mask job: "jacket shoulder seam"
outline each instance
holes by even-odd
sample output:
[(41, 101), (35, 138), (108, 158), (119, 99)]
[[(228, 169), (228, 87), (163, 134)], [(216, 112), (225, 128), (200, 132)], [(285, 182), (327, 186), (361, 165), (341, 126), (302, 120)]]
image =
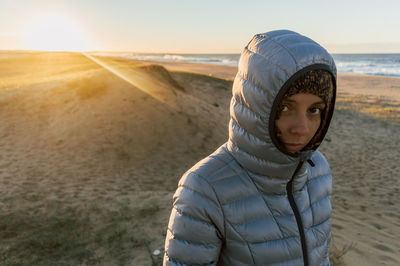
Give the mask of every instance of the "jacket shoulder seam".
[[(217, 205), (213, 199), (206, 195), (206, 194), (196, 190), (184, 184), (182, 184), (178, 186), (181, 187), (196, 193), (200, 195), (201, 197), (205, 198), (210, 201)], [(211, 186), (209, 183), (207, 184)], [(213, 191), (214, 193), (216, 192), (214, 191)]]

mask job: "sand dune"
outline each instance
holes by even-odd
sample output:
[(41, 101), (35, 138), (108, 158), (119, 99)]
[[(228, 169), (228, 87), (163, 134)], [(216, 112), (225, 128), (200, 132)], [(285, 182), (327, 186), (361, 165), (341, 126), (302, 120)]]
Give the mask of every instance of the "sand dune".
[[(72, 264), (121, 265), (159, 265), (162, 257), (151, 254), (153, 250), (163, 248), (173, 192), (181, 175), (194, 163), (211, 152), (227, 139), (227, 128), (232, 80), (236, 68), (201, 65), (164, 63), (164, 68), (151, 62), (130, 61), (114, 58), (96, 57), (96, 62), (81, 54), (65, 53), (30, 53), (25, 55), (0, 58), (0, 148), (0, 264), (43, 265), (58, 263)], [(400, 222), (398, 197), (400, 168), (395, 159), (400, 157), (399, 150), (394, 148), (400, 140), (399, 105), (395, 100), (397, 79), (373, 78), (340, 75), (339, 86), (340, 97), (331, 128), (321, 148), (331, 164), (334, 176), (333, 213), (334, 244), (339, 250), (349, 244), (353, 247), (343, 256), (348, 265), (400, 265), (400, 245), (397, 240), (400, 233)], [(377, 84), (381, 85), (378, 95), (373, 88)], [(378, 111), (390, 106), (385, 112)]]
[[(32, 85), (27, 85), (24, 79), (18, 84), (19, 78), (26, 76), (26, 67), (3, 80), (14, 84), (0, 89), (0, 148), (0, 217), (0, 238), (5, 240), (0, 246), (0, 263), (33, 264), (47, 264), (54, 260), (70, 264), (98, 262), (104, 265), (122, 264), (141, 265), (150, 265), (152, 257), (149, 249), (162, 249), (170, 208), (171, 197), (180, 175), (197, 160), (209, 153), (225, 139), (225, 125), (228, 117), (222, 122), (220, 108), (227, 110), (228, 98), (219, 103), (220, 95), (228, 92), (226, 81), (203, 80), (195, 75), (182, 73), (175, 76), (182, 81), (193, 79), (202, 87), (216, 85), (213, 102), (208, 102), (205, 97), (208, 92), (190, 94), (198, 88), (182, 83), (186, 89), (177, 86), (164, 68), (126, 62), (107, 62), (108, 66), (118, 63), (118, 72), (128, 76), (127, 81), (117, 76), (81, 55), (35, 54), (34, 64), (38, 62), (38, 76), (29, 73)], [(74, 57), (72, 64), (86, 64), (86, 68), (57, 75), (52, 66), (56, 57)], [(137, 88), (128, 82), (146, 86)], [(45, 80), (46, 74), (53, 75), (50, 80)], [(69, 229), (78, 235), (70, 236)], [(81, 237), (84, 232), (90, 235)]]

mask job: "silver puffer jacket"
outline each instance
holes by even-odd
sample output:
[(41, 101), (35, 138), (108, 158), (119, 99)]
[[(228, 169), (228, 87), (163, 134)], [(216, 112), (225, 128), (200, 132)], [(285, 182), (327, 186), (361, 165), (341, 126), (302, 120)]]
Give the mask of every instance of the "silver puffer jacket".
[[(297, 155), (290, 154), (280, 147), (274, 133), (274, 115), (285, 92), (293, 80), (308, 70), (323, 69), (330, 72), (335, 85), (333, 96), (336, 90), (336, 69), (333, 59), (325, 49), (310, 39), (291, 31), (281, 30), (256, 35), (245, 48), (240, 59), (238, 72), (233, 85), (233, 95), (231, 103), (231, 119), (229, 125), (229, 140), (211, 155), (201, 161), (185, 173), (181, 179), (174, 197), (173, 207), (168, 226), (165, 246), (164, 265), (329, 265), (328, 253), (331, 236), (331, 206), (330, 202), (331, 188), (331, 174), (329, 166), (323, 155), (317, 151), (304, 151)], [(323, 139), (332, 115), (335, 97), (333, 98), (319, 132), (318, 144)]]

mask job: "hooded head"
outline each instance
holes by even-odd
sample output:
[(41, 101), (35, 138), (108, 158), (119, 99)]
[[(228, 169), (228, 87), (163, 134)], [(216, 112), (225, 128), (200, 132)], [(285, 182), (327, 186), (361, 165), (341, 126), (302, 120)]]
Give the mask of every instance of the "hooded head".
[[(286, 178), (290, 176), (300, 160), (307, 160), (318, 147), (326, 134), (332, 115), (334, 106), (336, 89), (336, 69), (334, 61), (330, 54), (322, 47), (311, 39), (294, 32), (286, 30), (279, 30), (255, 35), (243, 51), (239, 62), (238, 71), (233, 86), (233, 94), (230, 111), (231, 115), (228, 148), (237, 161), (245, 168), (254, 173), (282, 178)], [(281, 141), (279, 129), (276, 125), (282, 110), (282, 100), (292, 97), (297, 94), (313, 94), (323, 101), (324, 107), (320, 116), (320, 121), (310, 141), (298, 152), (294, 153), (287, 150)]]
[(276, 132), (270, 137), (278, 143), (278, 148), (284, 152), (288, 152), (296, 153), (300, 150), (313, 150), (321, 144), (320, 134), (322, 131), (318, 129), (326, 127), (321, 122), (327, 121), (327, 114), (326, 110), (330, 110), (330, 105), (332, 100), (333, 84), (331, 74), (324, 70), (316, 69), (318, 70), (311, 70), (303, 74), (292, 83), (280, 102), (275, 114), (269, 117), (274, 118), (276, 124), (271, 124), (271, 132)]

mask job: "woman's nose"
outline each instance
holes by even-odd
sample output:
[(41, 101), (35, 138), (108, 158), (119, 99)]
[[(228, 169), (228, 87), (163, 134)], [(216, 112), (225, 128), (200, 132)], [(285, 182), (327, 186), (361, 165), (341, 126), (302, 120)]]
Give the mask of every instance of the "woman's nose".
[(308, 120), (306, 116), (307, 115), (297, 115), (294, 119), (293, 123), (290, 129), (291, 133), (294, 134), (301, 135), (305, 135), (309, 133), (309, 129)]

